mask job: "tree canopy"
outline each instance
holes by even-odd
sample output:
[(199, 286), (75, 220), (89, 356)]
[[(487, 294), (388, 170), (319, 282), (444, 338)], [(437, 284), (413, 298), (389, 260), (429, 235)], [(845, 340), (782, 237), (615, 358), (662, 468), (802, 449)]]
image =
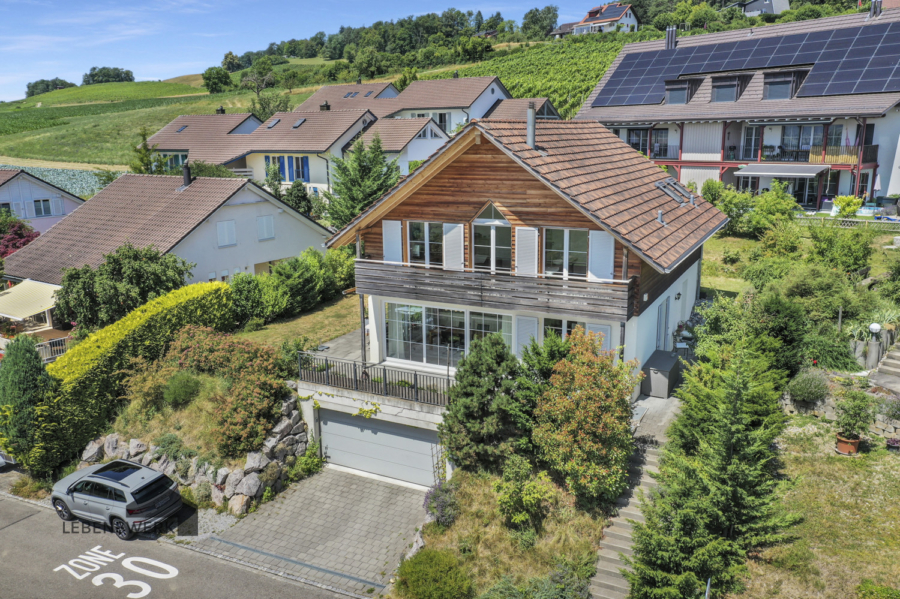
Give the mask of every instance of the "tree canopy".
[(77, 85), (60, 78), (54, 78), (49, 80), (45, 79), (41, 79), (33, 82), (29, 82), (26, 86), (26, 97), (30, 97), (63, 88), (74, 87)]
[(376, 133), (367, 148), (360, 137), (355, 141), (350, 152), (343, 158), (331, 157), (334, 164), (332, 190), (324, 193), (328, 203), (328, 215), (332, 225), (342, 228), (371, 204), (394, 186), (399, 179), (400, 171), (396, 159), (389, 161), (384, 155), (380, 138)]
[(132, 71), (114, 67), (91, 67), (90, 71), (84, 74), (82, 85), (86, 85), (116, 82), (131, 82), (135, 81)]

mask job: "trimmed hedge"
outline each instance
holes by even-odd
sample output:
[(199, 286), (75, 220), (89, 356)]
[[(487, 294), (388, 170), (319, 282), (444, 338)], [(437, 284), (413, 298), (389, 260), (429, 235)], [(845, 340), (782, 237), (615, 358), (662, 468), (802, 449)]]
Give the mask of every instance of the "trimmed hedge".
[(163, 356), (177, 331), (191, 324), (227, 330), (233, 325), (231, 290), (225, 282), (192, 284), (173, 291), (138, 308), (119, 321), (92, 334), (47, 368), (48, 373), (58, 382), (58, 392), (36, 408), (35, 422), (36, 436), (34, 447), (24, 460), (24, 465), (35, 475), (48, 475), (106, 429), (119, 406), (123, 392), (122, 383), (131, 359), (139, 356), (153, 362)]

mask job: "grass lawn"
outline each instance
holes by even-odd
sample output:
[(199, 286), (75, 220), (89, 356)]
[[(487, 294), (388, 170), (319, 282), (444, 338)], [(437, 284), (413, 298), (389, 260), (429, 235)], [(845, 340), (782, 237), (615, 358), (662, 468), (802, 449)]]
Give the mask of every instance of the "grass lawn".
[(316, 57), (310, 58), (289, 58), (287, 59), (290, 64), (307, 65), (315, 65), (324, 64), (330, 61), (326, 61), (323, 57)]
[(759, 558), (749, 562), (751, 578), (741, 599), (847, 599), (862, 579), (869, 578), (878, 583), (896, 587), (900, 578), (900, 470), (900, 455), (886, 451), (883, 439), (874, 438), (871, 447), (857, 459), (838, 456), (833, 450), (835, 436), (833, 424), (802, 415), (793, 419), (779, 443), (782, 449), (783, 470), (789, 480), (783, 487), (781, 501), (784, 508), (803, 517), (803, 522), (790, 530), (797, 538), (792, 544), (764, 550)]
[(192, 86), (191, 87), (203, 89), (203, 80), (201, 74), (192, 74), (190, 75), (185, 75), (168, 79), (163, 81), (165, 83), (173, 83)]
[(237, 333), (237, 337), (279, 348), (284, 341), (304, 335), (323, 343), (359, 329), (360, 325), (359, 304), (358, 296), (352, 295), (333, 300), (322, 304), (313, 310), (292, 318), (278, 320), (265, 326), (262, 330), (246, 333)]
[(175, 96), (189, 94), (206, 94), (184, 83), (145, 81), (146, 82), (125, 82), (89, 85), (62, 89), (31, 97), (19, 102), (8, 103), (7, 108), (13, 109), (17, 106), (30, 107), (35, 106), (39, 103), (43, 106), (75, 104), (97, 102), (114, 102), (128, 100)]
[(516, 584), (521, 584), (530, 578), (547, 575), (560, 558), (575, 560), (586, 553), (595, 554), (606, 518), (598, 514), (590, 514), (575, 507), (573, 496), (561, 491), (557, 503), (544, 522), (542, 533), (532, 548), (523, 549), (504, 524), (504, 520), (497, 507), (497, 497), (491, 486), (499, 477), (482, 473), (469, 473), (457, 469), (452, 478), (459, 486), (457, 497), (460, 508), (457, 520), (446, 530), (435, 523), (427, 524), (423, 532), (427, 548), (448, 550), (456, 554), (463, 568), (472, 579), (479, 595), (495, 584), (504, 576), (510, 576)]

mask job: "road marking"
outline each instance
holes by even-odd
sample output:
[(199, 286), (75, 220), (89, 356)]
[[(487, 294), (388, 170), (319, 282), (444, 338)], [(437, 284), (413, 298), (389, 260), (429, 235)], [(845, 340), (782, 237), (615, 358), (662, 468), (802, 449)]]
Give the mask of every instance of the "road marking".
[(0, 530), (2, 530), (22, 521), (35, 515), (36, 511), (35, 513), (30, 514), (19, 519), (2, 527), (0, 527)]

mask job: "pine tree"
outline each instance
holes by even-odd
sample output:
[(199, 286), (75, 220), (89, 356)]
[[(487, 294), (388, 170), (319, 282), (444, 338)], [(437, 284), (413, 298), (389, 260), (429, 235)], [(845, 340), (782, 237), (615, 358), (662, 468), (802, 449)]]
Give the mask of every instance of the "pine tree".
[(43, 365), (42, 360), (35, 346), (34, 340), (29, 335), (18, 335), (7, 348), (5, 356), (0, 367), (0, 445), (20, 461), (31, 451), (34, 441), (34, 423), (35, 409), (42, 401), (51, 387), (52, 382)]
[(376, 133), (367, 149), (361, 138), (357, 139), (346, 158), (333, 157), (332, 161), (334, 165), (332, 190), (324, 193), (328, 206), (328, 214), (331, 224), (339, 229), (343, 227), (395, 185), (399, 179), (400, 171), (396, 159), (388, 161), (384, 154), (380, 137)]
[(150, 146), (148, 140), (152, 135), (150, 130), (146, 126), (142, 126), (139, 132), (141, 143), (132, 149), (133, 157), (132, 161), (129, 165), (129, 170), (133, 173), (142, 174), (165, 173), (167, 166), (166, 159), (155, 151), (157, 146)]
[(301, 180), (295, 180), (287, 191), (282, 199), (283, 202), (300, 213), (309, 215), (312, 211), (313, 207), (306, 185)]
[(522, 441), (523, 434), (516, 424), (520, 414), (520, 406), (515, 395), (515, 380), (519, 373), (519, 362), (498, 333), (472, 342), (469, 353), (458, 364), (456, 375), (456, 384), (450, 388), (447, 410), (439, 427), (440, 438), (451, 460), (458, 466), (467, 469), (483, 468), (498, 471), (506, 459)]

